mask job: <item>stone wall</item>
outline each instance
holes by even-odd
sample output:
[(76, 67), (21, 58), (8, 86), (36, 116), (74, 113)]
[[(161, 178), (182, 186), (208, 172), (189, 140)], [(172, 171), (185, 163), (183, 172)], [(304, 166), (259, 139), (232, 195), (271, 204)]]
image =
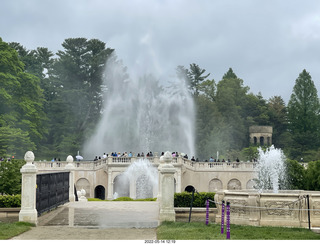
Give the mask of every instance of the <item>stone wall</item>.
[[(174, 176), (175, 188), (175, 192), (183, 192), (187, 186), (191, 185), (199, 192), (215, 192), (219, 190), (233, 190), (252, 189), (255, 176), (255, 163), (241, 162), (194, 162), (188, 159), (180, 158), (173, 158), (173, 165), (176, 170)], [(114, 193), (115, 181), (116, 177), (125, 171), (129, 165), (137, 159), (133, 157), (129, 158), (115, 158), (111, 157), (95, 161), (77, 161), (73, 162), (74, 166), (74, 180), (77, 190), (83, 188), (86, 192), (86, 197), (95, 198), (95, 191), (98, 186), (105, 188), (105, 199), (112, 199)], [(34, 162), (40, 172), (51, 172), (60, 171), (66, 166), (66, 162), (62, 161), (60, 162)], [(159, 167), (159, 157), (147, 158), (153, 163), (154, 167)], [(135, 196), (133, 193), (134, 187), (130, 187), (131, 191), (130, 195)]]
[[(307, 200), (306, 195), (309, 195), (310, 219), (311, 227), (320, 227), (320, 192), (304, 191), (297, 190), (299, 191), (281, 191), (278, 193), (259, 193), (255, 191), (221, 191), (216, 193), (215, 197), (215, 201), (220, 203), (224, 200), (226, 202), (230, 202), (230, 218), (232, 224), (236, 224), (258, 226), (276, 226), (299, 227), (308, 227), (309, 224), (308, 219)], [(216, 222), (221, 224), (221, 205), (217, 204), (218, 213), (216, 216)]]

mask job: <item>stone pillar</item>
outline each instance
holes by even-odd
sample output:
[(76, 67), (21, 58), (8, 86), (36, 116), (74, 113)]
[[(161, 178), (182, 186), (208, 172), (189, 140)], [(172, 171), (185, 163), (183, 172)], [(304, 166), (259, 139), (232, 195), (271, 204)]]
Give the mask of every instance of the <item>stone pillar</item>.
[(108, 187), (107, 200), (113, 200), (113, 189), (112, 174), (112, 170), (111, 172), (108, 168)]
[(158, 168), (160, 173), (159, 188), (159, 193), (160, 199), (159, 203), (160, 205), (160, 209), (159, 218), (160, 222), (167, 221), (175, 221), (174, 200), (174, 174), (176, 170), (172, 164), (172, 155), (171, 153), (167, 151), (161, 158), (160, 160), (160, 164)]
[(179, 168), (178, 172), (177, 170), (177, 174), (176, 185), (177, 183), (176, 188), (176, 193), (181, 193), (181, 168)]
[(131, 179), (129, 182), (129, 188), (130, 190), (129, 197), (133, 199), (136, 199), (137, 196), (135, 195), (137, 194), (136, 189), (136, 179)]
[(258, 193), (249, 193), (248, 200), (248, 206), (252, 207), (245, 210), (249, 212), (249, 225), (256, 226), (260, 226), (260, 222), (261, 216), (260, 217), (261, 212), (259, 208), (260, 206), (260, 194)]
[(38, 219), (37, 221), (37, 216), (38, 214), (36, 208), (36, 178), (37, 170), (36, 165), (32, 164), (35, 158), (33, 152), (29, 151), (25, 154), (24, 158), (26, 162), (26, 164), (19, 170), (22, 174), (22, 181), (21, 204), (21, 209), (19, 213), (19, 221), (28, 222), (37, 225)]
[(75, 201), (74, 182), (74, 174), (75, 166), (73, 164), (74, 159), (73, 158), (71, 155), (69, 155), (66, 160), (67, 161), (67, 165), (65, 166), (65, 170), (70, 172), (69, 177), (69, 200), (70, 202), (74, 202)]
[(215, 193), (214, 200), (216, 204), (217, 209), (217, 213), (215, 217), (215, 222), (217, 223), (221, 223), (221, 219), (222, 209), (221, 204), (223, 199), (224, 201), (224, 191), (218, 191)]

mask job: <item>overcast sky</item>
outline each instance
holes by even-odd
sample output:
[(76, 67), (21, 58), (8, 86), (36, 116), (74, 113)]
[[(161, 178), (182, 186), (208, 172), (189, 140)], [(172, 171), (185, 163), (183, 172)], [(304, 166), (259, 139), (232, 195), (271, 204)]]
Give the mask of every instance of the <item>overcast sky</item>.
[(218, 82), (226, 71), (231, 67), (239, 78), (243, 79), (246, 86), (256, 95), (260, 91), (265, 99), (278, 94), (287, 102), (290, 97), (296, 79), (304, 68), (308, 71), (316, 85), (319, 94), (320, 82), (320, 0), (314, 0), (160, 0), (20, 0), (0, 0), (0, 37), (6, 42), (18, 42), (28, 49), (34, 49), (38, 47), (45, 47), (54, 52), (63, 50), (61, 45), (65, 38), (85, 37), (89, 39), (96, 38), (106, 43), (107, 47), (114, 48), (118, 57), (128, 68), (132, 76), (150, 72), (161, 79), (167, 79), (174, 74), (177, 66), (182, 65), (187, 68), (194, 62), (211, 74), (209, 78)]

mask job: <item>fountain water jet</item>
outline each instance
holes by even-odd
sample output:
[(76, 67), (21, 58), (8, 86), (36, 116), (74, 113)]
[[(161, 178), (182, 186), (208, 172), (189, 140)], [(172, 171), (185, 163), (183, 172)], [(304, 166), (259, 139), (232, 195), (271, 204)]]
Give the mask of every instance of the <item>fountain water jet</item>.
[[(171, 78), (172, 82), (166, 87), (160, 85), (158, 80), (150, 75), (145, 75), (138, 79), (130, 79), (125, 76), (121, 65), (114, 63), (108, 63), (108, 68), (105, 73), (106, 78), (104, 84), (107, 88), (104, 95), (103, 114), (91, 138), (85, 143), (83, 151), (86, 158), (92, 158), (105, 152), (127, 152), (131, 151), (135, 153), (142, 152), (146, 153), (150, 151), (159, 152), (170, 150), (186, 153), (190, 155), (195, 155), (194, 137), (195, 111), (194, 103), (185, 80), (177, 78)], [(138, 75), (132, 75), (133, 78)]]
[(140, 159), (133, 162), (122, 174), (117, 177), (118, 178), (114, 185), (114, 198), (117, 197), (128, 196), (129, 198), (130, 192), (129, 188), (130, 186), (130, 182), (135, 182), (136, 199), (153, 198), (157, 196), (158, 186), (158, 172), (157, 168), (153, 166), (148, 159)]
[(273, 145), (264, 152), (260, 146), (258, 149), (259, 154), (257, 168), (258, 178), (256, 188), (261, 192), (264, 190), (270, 190), (272, 189), (274, 193), (278, 193), (279, 189), (284, 189), (286, 186), (286, 168), (284, 163), (286, 159), (281, 149), (276, 149)]

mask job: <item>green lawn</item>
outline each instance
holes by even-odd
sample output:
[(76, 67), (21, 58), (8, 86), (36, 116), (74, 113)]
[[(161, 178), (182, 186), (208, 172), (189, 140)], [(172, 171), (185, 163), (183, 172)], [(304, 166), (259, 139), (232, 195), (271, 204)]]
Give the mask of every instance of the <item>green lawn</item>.
[[(231, 240), (320, 240), (320, 234), (315, 233), (310, 230), (301, 228), (272, 227), (256, 227), (252, 226), (230, 225)], [(157, 229), (157, 239), (162, 240), (226, 240), (226, 234), (221, 234), (221, 228), (219, 224), (210, 223), (208, 226), (203, 223), (197, 222), (186, 223), (180, 222), (163, 222)]]
[(34, 226), (35, 225), (29, 223), (23, 222), (16, 222), (12, 223), (0, 223), (0, 240), (5, 240), (9, 239), (26, 231), (30, 230), (32, 226)]

